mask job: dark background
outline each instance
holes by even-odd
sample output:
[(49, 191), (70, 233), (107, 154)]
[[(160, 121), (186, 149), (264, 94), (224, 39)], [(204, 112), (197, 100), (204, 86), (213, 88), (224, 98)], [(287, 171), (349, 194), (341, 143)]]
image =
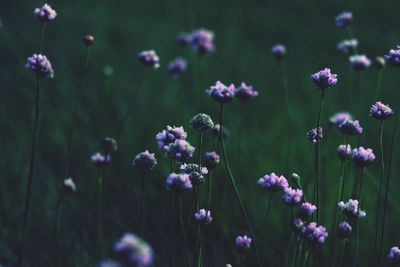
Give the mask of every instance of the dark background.
[[(99, 141), (106, 136), (114, 137), (125, 113), (132, 101), (143, 68), (135, 57), (140, 50), (155, 49), (162, 60), (159, 70), (145, 69), (142, 88), (124, 134), (119, 142), (118, 161), (113, 163), (105, 183), (106, 235), (109, 247), (124, 231), (135, 231), (140, 186), (140, 173), (130, 165), (135, 154), (147, 149), (156, 153), (159, 164), (146, 181), (145, 232), (142, 236), (153, 246), (156, 254), (156, 266), (165, 266), (168, 255), (170, 210), (169, 199), (164, 183), (169, 170), (169, 162), (156, 147), (154, 135), (168, 124), (184, 125), (192, 145), (197, 146), (197, 135), (188, 125), (189, 118), (199, 112), (209, 113), (217, 122), (218, 105), (204, 94), (204, 90), (217, 80), (238, 84), (243, 81), (253, 85), (260, 95), (252, 101), (242, 104), (235, 102), (226, 107), (226, 125), (231, 134), (227, 142), (228, 151), (244, 202), (249, 211), (259, 242), (266, 224), (263, 220), (267, 196), (256, 183), (259, 177), (274, 171), (288, 176), (294, 171), (301, 175), (307, 194), (311, 194), (313, 175), (313, 147), (304, 135), (315, 124), (320, 97), (310, 78), (311, 74), (326, 66), (338, 74), (339, 84), (327, 90), (325, 107), (322, 118), (326, 133), (321, 148), (322, 222), (330, 231), (337, 194), (340, 161), (336, 157), (336, 148), (342, 139), (338, 131), (328, 126), (328, 118), (337, 111), (349, 111), (359, 120), (364, 129), (363, 145), (374, 149), (378, 159), (367, 169), (364, 206), (368, 215), (360, 224), (360, 256), (365, 254), (373, 241), (376, 195), (380, 174), (378, 133), (380, 123), (368, 117), (369, 106), (373, 103), (378, 71), (373, 67), (361, 73), (361, 87), (357, 86), (355, 73), (350, 71), (347, 56), (336, 50), (336, 43), (347, 37), (346, 31), (335, 27), (334, 16), (346, 9), (354, 13), (353, 32), (360, 42), (359, 50), (372, 58), (384, 54), (400, 41), (399, 1), (325, 1), (307, 0), (253, 1), (192, 0), (100, 1), (55, 1), (47, 2), (58, 12), (58, 17), (47, 25), (43, 51), (53, 64), (55, 78), (43, 82), (38, 150), (34, 178), (32, 206), (30, 213), (26, 250), (26, 266), (48, 266), (54, 240), (54, 225), (58, 183), (67, 175), (73, 177), (78, 187), (77, 194), (68, 198), (62, 214), (62, 247), (65, 266), (92, 266), (100, 260), (96, 237), (96, 213), (94, 208), (82, 225), (79, 219), (95, 188), (97, 172), (90, 162), (90, 155), (97, 151)], [(0, 143), (0, 260), (8, 266), (15, 260), (21, 223), (33, 120), (34, 96), (34, 75), (24, 68), (26, 58), (38, 51), (41, 25), (33, 14), (34, 7), (42, 6), (43, 2), (2, 0), (0, 15), (2, 23), (0, 30)], [(222, 164), (214, 176), (216, 183), (213, 212), (215, 221), (209, 229), (204, 251), (206, 266), (223, 266), (226, 262), (236, 265), (237, 259), (233, 240), (236, 235), (248, 233)], [(288, 232), (290, 210), (282, 203), (280, 194), (275, 194), (273, 200), (270, 221), (267, 225), (269, 234), (268, 251), (274, 267), (282, 262)], [(175, 38), (181, 31), (190, 31), (204, 26), (215, 33), (216, 53), (202, 57), (176, 45)], [(289, 138), (289, 126), (286, 118), (280, 66), (270, 53), (271, 46), (278, 42), (284, 43), (288, 50), (286, 64), (288, 69), (293, 143), (291, 160), (287, 160), (286, 151)], [(390, 190), (389, 211), (384, 252), (398, 242), (399, 209), (398, 205), (399, 167), (394, 163)], [(389, 67), (384, 72), (380, 99), (399, 113), (399, 70)], [(67, 134), (71, 126), (72, 111), (77, 103), (81, 103), (79, 129), (73, 140), (72, 161), (70, 169), (65, 157)], [(83, 99), (79, 97), (78, 88), (82, 73), (85, 51), (82, 36), (93, 33), (95, 39), (83, 92)], [(184, 56), (189, 62), (188, 71), (178, 79), (173, 79), (166, 71), (167, 63), (177, 56)], [(394, 123), (394, 118), (385, 124), (385, 150), (387, 155)], [(113, 66), (114, 74), (108, 78), (102, 74), (105, 65)], [(81, 231), (71, 250), (68, 245), (78, 226)], [(186, 216), (191, 197), (189, 191), (184, 197)], [(206, 149), (213, 149), (212, 137), (206, 137)], [(351, 181), (357, 177), (352, 163), (349, 174)], [(252, 252), (247, 259), (252, 267), (255, 258)], [(360, 104), (358, 99), (360, 87), (365, 101)], [(399, 161), (397, 142), (393, 162)], [(242, 138), (240, 152), (237, 140), (241, 130)], [(183, 259), (182, 249), (178, 254), (178, 263)], [(361, 257), (361, 262), (367, 262), (367, 257)]]

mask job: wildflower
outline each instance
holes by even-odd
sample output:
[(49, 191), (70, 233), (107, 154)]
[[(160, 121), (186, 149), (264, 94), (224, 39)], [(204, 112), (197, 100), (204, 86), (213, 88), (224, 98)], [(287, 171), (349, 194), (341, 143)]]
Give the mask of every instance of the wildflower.
[(335, 21), (336, 27), (340, 28), (344, 28), (350, 25), (353, 19), (353, 14), (350, 12), (342, 12), (335, 17)]
[(349, 57), (349, 60), (353, 69), (354, 70), (359, 71), (367, 69), (369, 66), (370, 68), (371, 63), (370, 59), (367, 58), (366, 55), (354, 55)]
[(191, 34), (190, 43), (191, 46), (194, 51), (201, 55), (207, 54), (215, 51), (215, 47), (213, 42), (214, 38), (214, 33), (206, 29), (201, 28), (201, 29), (196, 30)]
[(225, 103), (229, 102), (234, 98), (235, 94), (235, 87), (232, 83), (228, 86), (225, 85), (219, 81), (217, 81), (216, 84), (207, 89), (206, 89), (205, 93), (210, 96), (216, 101), (221, 103)]
[(304, 192), (300, 189), (293, 189), (290, 187), (288, 187), (284, 189), (283, 201), (288, 205), (290, 206), (294, 206), (298, 204), (302, 201), (303, 193)]
[(279, 60), (283, 59), (285, 57), (286, 53), (286, 47), (284, 45), (280, 44), (277, 44), (272, 47), (272, 53), (275, 58)]
[(99, 267), (122, 267), (122, 265), (117, 262), (116, 261), (107, 259), (108, 260), (105, 260), (101, 262), (100, 263), (98, 266)]
[(366, 216), (366, 212), (359, 209), (359, 201), (354, 199), (349, 199), (347, 203), (345, 203), (342, 201), (341, 200), (338, 204), (338, 208), (342, 211), (342, 213), (350, 218), (362, 218)]
[(398, 266), (399, 263), (400, 265), (400, 249), (396, 246), (391, 248), (388, 255), (387, 256), (388, 259), (391, 263), (396, 264), (398, 264), (394, 266)]
[(172, 157), (174, 159), (182, 161), (187, 160), (187, 159), (192, 157), (195, 150), (194, 146), (189, 145), (191, 144), (185, 140), (180, 139), (176, 139), (173, 143), (168, 146), (167, 151), (166, 151), (168, 156)]
[(304, 221), (300, 218), (294, 218), (293, 221), (293, 227), (296, 232), (301, 232), (303, 228), (305, 225)]
[(94, 42), (94, 37), (91, 35), (86, 35), (83, 39), (84, 44), (89, 47), (90, 46), (92, 46)]
[(347, 120), (351, 120), (353, 119), (351, 114), (347, 112), (338, 112), (340, 113), (335, 113), (329, 120), (331, 124), (332, 124), (336, 127), (339, 128), (340, 124), (345, 121)]
[(109, 65), (107, 65), (103, 67), (103, 74), (105, 77), (109, 77), (113, 75), (114, 71), (113, 67)]
[(105, 156), (98, 152), (91, 156), (91, 159), (94, 165), (98, 167), (103, 167), (107, 165), (111, 162), (111, 156), (109, 155)]
[(337, 151), (338, 156), (341, 161), (345, 161), (345, 160), (350, 158), (351, 154), (351, 148), (350, 144), (341, 144), (343, 145), (339, 145)]
[(350, 54), (354, 52), (356, 49), (358, 45), (358, 40), (356, 39), (350, 39), (348, 40), (344, 40), (338, 43), (337, 45), (337, 49), (342, 52), (346, 54)]
[(304, 202), (306, 203), (302, 203), (299, 208), (298, 215), (301, 218), (305, 219), (311, 216), (317, 209), (318, 208), (314, 205), (308, 202)]
[(216, 169), (215, 168), (220, 161), (220, 156), (214, 151), (210, 151), (212, 152), (205, 152), (204, 155), (203, 160), (204, 158), (204, 165), (210, 170)]
[(237, 236), (235, 240), (235, 244), (237, 249), (240, 253), (243, 253), (249, 249), (250, 249), (251, 244), (252, 240), (251, 238), (245, 235), (243, 236)]
[(361, 146), (358, 148), (356, 148), (352, 150), (352, 154), (351, 157), (355, 164), (356, 164), (360, 167), (366, 167), (368, 166), (374, 161), (375, 157), (375, 156), (372, 149), (369, 148), (365, 149), (365, 148)]
[(378, 56), (375, 59), (375, 64), (376, 68), (381, 69), (385, 67), (386, 65), (386, 61), (384, 57)]
[(138, 60), (144, 64), (146, 66), (152, 67), (155, 69), (159, 68), (160, 66), (159, 61), (160, 63), (160, 60), (158, 56), (154, 50), (146, 50), (148, 51), (143, 51), (138, 54)]
[(187, 134), (182, 126), (180, 127), (170, 126), (168, 125), (167, 127), (156, 135), (156, 139), (158, 147), (163, 150), (166, 151), (168, 150), (168, 146), (176, 140), (179, 139), (186, 140), (187, 136)]
[(136, 155), (133, 161), (133, 165), (142, 170), (152, 170), (157, 165), (157, 161), (154, 153), (150, 153), (147, 149), (146, 151), (140, 153)]
[(45, 55), (37, 54), (33, 54), (32, 56), (28, 58), (25, 67), (33, 72), (37, 75), (41, 77), (49, 78), (53, 78), (54, 74), (54, 73), (51, 62), (49, 61)]
[(354, 120), (345, 120), (339, 125), (339, 129), (343, 134), (352, 135), (357, 135), (362, 133), (363, 132), (363, 128), (360, 125), (360, 124), (358, 120), (352, 121)]
[(186, 33), (182, 33), (177, 36), (176, 41), (179, 46), (186, 46), (191, 43), (192, 38), (191, 34)]
[(204, 113), (200, 113), (191, 118), (190, 122), (190, 126), (197, 131), (201, 133), (209, 132), (213, 130), (214, 126), (214, 122), (213, 121), (209, 115)]
[(314, 128), (307, 132), (307, 136), (310, 141), (314, 144), (315, 144), (320, 141), (323, 137), (323, 131), (322, 127), (319, 127), (317, 132), (317, 128)]
[(272, 172), (272, 173), (265, 175), (261, 178), (259, 179), (257, 183), (264, 187), (267, 191), (272, 192), (282, 191), (289, 187), (289, 185), (287, 180), (283, 175), (279, 176)]
[(317, 224), (316, 222), (312, 222), (305, 226), (304, 226), (301, 232), (301, 233), (308, 241), (316, 243), (323, 244), (328, 236), (328, 234), (325, 227), (321, 226), (317, 226)]
[(40, 8), (36, 8), (34, 11), (37, 17), (40, 21), (45, 23), (55, 19), (57, 15), (56, 11), (53, 9), (52, 9), (50, 5), (46, 4), (45, 4)]
[(106, 154), (109, 154), (114, 151), (117, 151), (117, 147), (118, 148), (116, 140), (112, 138), (108, 137), (102, 139), (100, 143), (101, 150), (102, 148)]
[(393, 111), (389, 106), (382, 103), (383, 102), (378, 101), (373, 105), (372, 106), (370, 110), (370, 116), (371, 116), (376, 119), (381, 120), (385, 120), (389, 118), (393, 115), (394, 112)]
[(384, 56), (385, 60), (391, 64), (391, 65), (396, 67), (400, 67), (400, 46), (397, 46), (396, 49), (391, 49), (388, 53), (388, 54)]
[(208, 169), (205, 167), (201, 167), (197, 164), (187, 164), (185, 163), (181, 165), (180, 168), (181, 173), (185, 173), (188, 174), (192, 184), (196, 186), (197, 186), (205, 181), (205, 177), (204, 176), (208, 174)]
[(180, 57), (176, 58), (168, 64), (168, 71), (171, 75), (176, 76), (186, 71), (187, 67), (187, 61), (183, 58)]
[(208, 225), (212, 222), (213, 218), (212, 219), (211, 212), (209, 210), (201, 209), (199, 211), (194, 214), (196, 215), (194, 215), (197, 222), (201, 224)]
[(76, 192), (77, 189), (75, 184), (73, 180), (71, 179), (73, 178), (68, 178), (63, 181), (63, 189), (65, 193), (72, 193)]
[(320, 89), (325, 89), (337, 83), (337, 74), (333, 74), (329, 68), (324, 68), (326, 69), (321, 70), (318, 72), (311, 75), (311, 77), (313, 81), (317, 86)]
[(350, 224), (348, 222), (344, 221), (340, 223), (339, 222), (338, 229), (337, 228), (339, 237), (345, 239), (350, 237), (352, 232), (352, 228)]
[(255, 97), (258, 96), (258, 92), (254, 90), (252, 86), (249, 85), (248, 87), (243, 81), (239, 87), (235, 89), (235, 97), (242, 101), (245, 101)]
[(192, 184), (191, 182), (188, 174), (184, 174), (182, 173), (180, 174), (172, 173), (167, 177), (166, 184), (167, 188), (171, 190), (179, 192), (187, 190), (192, 188)]
[(114, 251), (119, 254), (125, 256), (127, 261), (132, 264), (136, 266), (141, 267), (151, 266), (154, 258), (154, 254), (152, 249), (149, 244), (140, 238), (135, 235), (130, 233), (125, 233), (114, 245)]

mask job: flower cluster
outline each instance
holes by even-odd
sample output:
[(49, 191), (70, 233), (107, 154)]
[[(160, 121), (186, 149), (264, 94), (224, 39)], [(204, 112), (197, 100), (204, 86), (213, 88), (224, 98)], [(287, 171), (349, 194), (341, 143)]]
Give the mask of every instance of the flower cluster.
[(396, 67), (400, 67), (400, 46), (397, 46), (396, 49), (391, 49), (388, 53), (388, 54), (383, 57), (391, 64), (391, 65)]
[(152, 170), (157, 165), (157, 161), (154, 153), (150, 153), (147, 149), (146, 151), (140, 153), (136, 155), (133, 161), (133, 165), (142, 170)]
[(319, 127), (317, 131), (317, 128), (314, 128), (307, 132), (307, 138), (313, 143), (311, 144), (316, 144), (316, 143), (323, 138), (323, 128), (321, 127)]
[(191, 119), (189, 123), (192, 128), (201, 133), (209, 132), (213, 130), (214, 126), (214, 122), (213, 121), (209, 115), (204, 113), (200, 113), (191, 118)]
[(338, 203), (338, 207), (342, 212), (342, 213), (350, 218), (362, 218), (366, 216), (366, 212), (359, 209), (359, 201), (354, 199), (349, 199), (347, 203), (345, 203), (342, 201)]
[(36, 8), (34, 11), (34, 12), (39, 20), (45, 23), (55, 19), (57, 15), (56, 11), (53, 9), (52, 9), (50, 5), (46, 4), (45, 4), (40, 8)]
[(286, 47), (284, 45), (280, 44), (277, 44), (273, 46), (271, 50), (272, 51), (272, 55), (277, 59), (280, 60), (284, 58), (286, 54)]
[(290, 187), (286, 187), (284, 191), (283, 200), (286, 204), (290, 206), (294, 206), (298, 204), (302, 201), (303, 195), (303, 191), (300, 189), (294, 189)]
[(173, 143), (168, 146), (167, 151), (166, 150), (167, 155), (176, 160), (184, 161), (185, 160), (192, 157), (195, 150), (194, 146), (189, 145), (191, 144), (185, 140), (180, 139), (176, 139)]
[(301, 232), (302, 236), (306, 238), (308, 241), (319, 244), (323, 244), (328, 236), (328, 234), (325, 227), (321, 226), (318, 226), (316, 222), (310, 222), (310, 223), (302, 228)]
[(190, 44), (193, 50), (194, 51), (201, 55), (208, 54), (215, 51), (214, 38), (214, 33), (206, 29), (202, 28), (196, 30), (192, 32), (189, 38), (190, 40)]
[(166, 184), (167, 188), (174, 191), (179, 192), (187, 190), (192, 188), (192, 184), (191, 182), (188, 174), (184, 174), (182, 173), (180, 174), (172, 173), (167, 177)]
[(169, 73), (175, 77), (182, 73), (186, 71), (187, 67), (187, 61), (183, 58), (179, 57), (177, 58), (176, 58), (169, 63), (167, 68)]
[(214, 151), (210, 151), (212, 152), (205, 152), (204, 155), (204, 165), (210, 170), (216, 169), (215, 168), (220, 161), (220, 156)]
[(338, 43), (337, 45), (337, 49), (342, 52), (346, 54), (350, 54), (354, 52), (356, 49), (358, 45), (358, 40), (356, 39), (350, 39), (348, 40), (344, 40)]
[(336, 27), (341, 28), (345, 28), (350, 25), (353, 19), (353, 14), (350, 12), (343, 12), (341, 13), (335, 17), (335, 21)]
[(192, 184), (195, 186), (197, 186), (205, 181), (205, 177), (204, 176), (208, 174), (208, 169), (205, 167), (201, 167), (197, 164), (187, 164), (185, 163), (181, 165), (180, 168), (181, 173), (183, 173), (188, 174)]
[(271, 192), (284, 191), (287, 187), (288, 189), (289, 185), (287, 180), (283, 175), (279, 176), (272, 172), (272, 173), (265, 175), (261, 178), (259, 179), (257, 183), (264, 187), (267, 191)]
[(350, 135), (357, 135), (362, 133), (363, 132), (363, 128), (360, 125), (359, 121), (357, 120), (345, 120), (339, 125), (339, 129), (343, 134)]
[(370, 116), (371, 116), (376, 119), (381, 120), (385, 120), (389, 118), (393, 115), (394, 112), (393, 111), (389, 106), (382, 103), (383, 102), (377, 101), (370, 109)]
[(109, 155), (104, 155), (99, 152), (97, 152), (91, 156), (91, 160), (96, 167), (103, 167), (107, 165), (111, 162), (111, 156)]
[(351, 154), (351, 148), (350, 144), (341, 144), (343, 145), (339, 145), (337, 151), (338, 156), (341, 161), (344, 161), (350, 158)]
[(126, 233), (115, 243), (113, 248), (115, 253), (123, 255), (129, 263), (139, 267), (151, 266), (153, 262), (154, 258), (154, 254), (152, 249), (149, 244), (140, 238), (135, 235), (130, 233)]
[(199, 211), (194, 214), (195, 218), (197, 222), (204, 225), (208, 225), (212, 222), (213, 218), (212, 219), (211, 212), (209, 210), (201, 209)]
[(339, 128), (339, 127), (344, 121), (349, 120), (353, 120), (352, 115), (350, 113), (346, 112), (339, 112), (335, 114), (329, 119), (329, 122), (336, 127)]
[(176, 139), (186, 140), (187, 136), (187, 133), (185, 132), (183, 127), (177, 127), (173, 126), (173, 127), (168, 125), (167, 127), (156, 135), (156, 140), (158, 147), (166, 152), (168, 151), (168, 149), (169, 145), (173, 143)]
[(307, 202), (303, 203), (302, 203), (299, 208), (298, 213), (299, 218), (304, 219), (305, 219), (311, 216), (317, 209), (317, 207), (311, 203)]
[(336, 84), (337, 82), (337, 74), (333, 74), (329, 68), (324, 68), (326, 69), (321, 70), (318, 72), (311, 75), (311, 78), (315, 84), (316, 84), (319, 89), (325, 89)]
[(116, 140), (114, 138), (106, 137), (102, 139), (100, 143), (100, 147), (106, 154), (110, 154), (112, 152), (117, 150), (118, 148), (118, 146)]
[(68, 178), (64, 180), (63, 183), (62, 187), (64, 192), (67, 193), (72, 193), (76, 192), (77, 188), (76, 189), (76, 185), (72, 179), (73, 178)]
[(145, 65), (146, 66), (152, 67), (155, 69), (159, 68), (160, 66), (160, 60), (158, 56), (154, 50), (146, 50), (148, 51), (143, 51), (138, 54), (137, 56), (139, 61)]
[(235, 244), (237, 249), (240, 253), (243, 253), (250, 248), (250, 247), (252, 240), (251, 238), (245, 235), (243, 236), (237, 236), (235, 240)]
[(242, 101), (246, 101), (257, 96), (258, 96), (258, 92), (255, 90), (254, 90), (252, 86), (248, 85), (245, 84), (247, 83), (242, 82), (239, 87), (238, 86), (235, 90), (235, 97)]
[(366, 167), (368, 166), (374, 161), (375, 157), (375, 156), (372, 149), (369, 148), (365, 149), (365, 148), (361, 146), (361, 147), (353, 149), (351, 157), (354, 163), (360, 167)]
[(207, 89), (206, 89), (205, 93), (210, 96), (216, 101), (221, 103), (225, 103), (229, 102), (234, 98), (235, 94), (235, 87), (232, 83), (228, 86), (227, 86), (219, 81), (217, 81), (216, 84)]
[(45, 55), (37, 54), (33, 54), (32, 56), (28, 58), (25, 67), (33, 72), (37, 75), (41, 77), (48, 78), (52, 78), (54, 77), (54, 73), (51, 62), (49, 61)]
[(353, 55), (355, 56), (350, 56), (349, 60), (352, 67), (354, 71), (359, 71), (367, 69), (371, 64), (371, 60), (365, 55)]
[[(388, 255), (387, 256), (388, 260), (392, 263), (396, 264), (400, 264), (400, 249), (396, 246), (391, 248)], [(397, 266), (399, 265), (394, 265)]]
[(345, 239), (350, 237), (352, 232), (352, 228), (350, 224), (348, 222), (344, 221), (340, 223), (339, 223), (337, 231), (340, 238), (344, 238)]

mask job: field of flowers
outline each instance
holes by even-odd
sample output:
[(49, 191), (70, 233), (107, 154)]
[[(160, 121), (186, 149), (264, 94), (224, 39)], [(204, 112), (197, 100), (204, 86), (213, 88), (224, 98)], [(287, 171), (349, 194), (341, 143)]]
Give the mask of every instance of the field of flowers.
[(400, 22), (396, 21), (399, 3), (391, 0), (381, 3), (370, 0), (341, 4), (334, 1), (183, 1), (54, 1), (48, 3), (4, 0), (4, 9), (0, 11), (0, 54), (1, 58), (0, 125), (0, 266), (35, 267), (99, 266), (103, 267), (192, 266), (200, 267), (229, 266), (287, 267), (308, 266), (400, 266), (399, 203), (399, 131), (400, 105), (398, 88), (400, 68)]

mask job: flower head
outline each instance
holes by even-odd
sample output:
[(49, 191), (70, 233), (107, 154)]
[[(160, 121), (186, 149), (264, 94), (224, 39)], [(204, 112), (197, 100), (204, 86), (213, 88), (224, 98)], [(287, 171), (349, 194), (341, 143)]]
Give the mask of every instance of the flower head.
[(352, 228), (350, 224), (348, 222), (344, 221), (340, 223), (339, 223), (337, 231), (340, 238), (344, 238), (345, 239), (350, 237), (352, 232)]
[(235, 240), (235, 244), (237, 249), (240, 253), (243, 253), (249, 249), (250, 249), (251, 244), (252, 240), (251, 238), (245, 235), (243, 236), (237, 236)]
[(168, 156), (169, 156), (176, 160), (182, 161), (187, 160), (187, 159), (192, 157), (195, 150), (194, 146), (189, 145), (191, 144), (185, 140), (180, 139), (176, 139), (173, 143), (169, 145), (166, 151)]
[(342, 212), (345, 215), (350, 218), (362, 218), (366, 216), (366, 212), (359, 209), (359, 201), (354, 199), (349, 199), (347, 203), (341, 201), (338, 203), (338, 207)]
[(265, 175), (261, 178), (259, 179), (257, 183), (264, 187), (267, 191), (272, 192), (282, 191), (289, 187), (289, 185), (287, 180), (283, 175), (279, 176), (272, 172), (272, 173)]
[(149, 244), (140, 238), (135, 235), (130, 233), (126, 233), (115, 243), (113, 248), (115, 252), (124, 256), (128, 262), (136, 266), (140, 267), (144, 267), (151, 266), (154, 258), (154, 254), (152, 249)]
[(352, 121), (354, 120), (345, 120), (339, 125), (339, 129), (343, 134), (352, 135), (357, 135), (362, 133), (363, 132), (363, 128), (360, 125), (360, 124), (358, 120)]
[(358, 71), (364, 70), (371, 66), (371, 60), (365, 55), (354, 55), (349, 57), (349, 60), (353, 69), (353, 70)]
[(311, 144), (315, 144), (320, 141), (323, 137), (323, 128), (321, 127), (319, 127), (317, 131), (317, 128), (314, 128), (307, 132), (307, 138), (313, 143)]
[(140, 153), (136, 155), (133, 161), (133, 165), (142, 170), (152, 170), (157, 165), (157, 161), (154, 153), (150, 153), (147, 149), (146, 151)]
[(211, 212), (209, 210), (201, 209), (199, 211), (194, 214), (196, 221), (201, 224), (208, 225), (212, 222), (213, 218), (212, 219)]
[(75, 184), (73, 180), (71, 179), (73, 178), (68, 178), (63, 181), (63, 189), (65, 193), (72, 193), (76, 192), (77, 189)]
[(398, 266), (399, 263), (400, 265), (400, 249), (396, 246), (395, 246), (391, 248), (387, 256), (388, 259), (391, 263), (396, 264), (398, 264), (394, 266)]
[(302, 201), (303, 195), (303, 191), (300, 189), (294, 189), (290, 187), (286, 187), (284, 191), (283, 200), (286, 204), (290, 206), (294, 206), (298, 204)]
[(179, 192), (187, 190), (192, 188), (192, 184), (191, 182), (188, 174), (180, 173), (181, 174), (172, 173), (167, 177), (166, 184), (167, 188), (171, 190)]
[(49, 61), (45, 55), (37, 54), (33, 54), (32, 56), (28, 58), (25, 67), (33, 72), (37, 75), (41, 77), (48, 78), (52, 78), (54, 77), (54, 73), (51, 62)]
[(317, 86), (320, 89), (325, 89), (337, 83), (337, 74), (333, 74), (329, 68), (324, 68), (326, 69), (321, 70), (318, 72), (311, 75), (311, 77), (313, 81)]
[(375, 156), (372, 149), (369, 148), (365, 149), (365, 148), (361, 146), (357, 148), (353, 148), (351, 157), (354, 162), (354, 163), (360, 167), (366, 167), (368, 166), (374, 161), (375, 157)]
[(306, 219), (312, 215), (317, 209), (317, 207), (311, 203), (307, 202), (300, 204), (300, 206), (298, 212), (298, 216), (301, 218)]
[(306, 238), (308, 241), (319, 244), (323, 244), (328, 236), (328, 234), (325, 227), (321, 226), (318, 226), (316, 222), (312, 222), (305, 226), (304, 226), (301, 232), (302, 236)]
[(209, 115), (204, 113), (200, 113), (191, 118), (190, 122), (190, 126), (197, 131), (201, 133), (209, 132), (213, 130), (214, 126), (214, 122), (213, 121)]
[(185, 173), (188, 174), (192, 184), (196, 186), (197, 186), (205, 181), (205, 175), (209, 174), (208, 173), (208, 169), (205, 167), (201, 167), (197, 164), (187, 164), (185, 163), (181, 165), (180, 168), (181, 173)]
[(234, 98), (235, 94), (235, 87), (232, 83), (228, 86), (227, 86), (219, 81), (217, 81), (216, 84), (207, 89), (206, 89), (205, 93), (210, 96), (216, 101), (221, 103), (225, 103), (229, 102)]
[(55, 19), (57, 15), (56, 11), (53, 9), (52, 9), (50, 5), (46, 4), (45, 4), (40, 8), (36, 8), (34, 11), (34, 12), (39, 20), (42, 22), (48, 22)]
[(294, 218), (293, 221), (293, 227), (296, 232), (301, 232), (305, 225), (305, 222), (300, 218)]
[(186, 71), (187, 67), (187, 61), (183, 58), (179, 57), (177, 58), (176, 58), (168, 64), (168, 71), (171, 75), (176, 76), (177, 76)]
[(107, 165), (111, 162), (111, 157), (112, 156), (108, 155), (105, 156), (98, 152), (91, 156), (91, 160), (96, 167), (103, 167)]
[(376, 119), (381, 120), (385, 120), (391, 117), (394, 113), (392, 109), (387, 105), (383, 104), (383, 103), (379, 101), (370, 107), (370, 116), (371, 116)]
[(109, 154), (114, 151), (117, 151), (118, 147), (116, 140), (114, 138), (106, 137), (101, 140), (100, 145), (101, 149), (107, 154)]
[(343, 144), (338, 146), (337, 151), (338, 156), (341, 161), (344, 161), (350, 158), (351, 154), (351, 148), (350, 144)]
[(342, 12), (335, 17), (335, 21), (336, 27), (340, 28), (344, 28), (350, 25), (353, 19), (353, 14), (350, 12)]
[(273, 46), (271, 52), (272, 50), (272, 54), (276, 59), (280, 60), (284, 58), (286, 54), (286, 47), (284, 45), (280, 44), (277, 44)]
[(207, 54), (211, 53), (215, 51), (215, 46), (213, 42), (214, 38), (214, 33), (206, 29), (202, 28), (200, 28), (191, 33), (190, 44), (193, 50), (194, 51), (201, 55)]
[(215, 168), (220, 161), (220, 156), (214, 151), (210, 151), (212, 152), (205, 152), (204, 155), (204, 165), (210, 170), (216, 169)]
[(83, 39), (84, 44), (89, 47), (90, 46), (92, 46), (94, 42), (94, 38), (93, 35), (86, 35)]
[(388, 63), (395, 67), (400, 67), (400, 46), (397, 46), (396, 49), (391, 49), (388, 53), (388, 54), (384, 56), (384, 57)]
[(336, 127), (337, 127), (338, 129), (341, 124), (343, 122), (347, 120), (351, 120), (353, 119), (351, 114), (347, 112), (337, 112), (339, 113), (335, 113), (329, 120), (330, 123)]
[(375, 59), (375, 65), (377, 69), (381, 69), (385, 67), (386, 65), (386, 61), (384, 57), (378, 56)]
[(245, 85), (247, 84), (243, 82), (242, 82), (239, 87), (235, 89), (235, 97), (242, 101), (245, 101), (255, 97), (258, 96), (258, 92), (254, 90), (252, 86)]
[(192, 35), (188, 33), (181, 33), (177, 36), (176, 41), (179, 46), (185, 46), (189, 45), (192, 39)]
[(155, 69), (159, 68), (160, 66), (160, 60), (158, 56), (154, 50), (149, 50), (147, 51), (143, 51), (138, 54), (138, 60), (144, 64), (146, 66), (152, 67)]
[(156, 138), (157, 144), (159, 148), (165, 150), (163, 151), (168, 151), (168, 148), (171, 143), (178, 139), (186, 140), (187, 136), (187, 133), (185, 132), (183, 127), (179, 127), (171, 126), (168, 125), (167, 127), (156, 135)]
[(344, 40), (338, 43), (337, 45), (337, 49), (342, 52), (346, 54), (350, 54), (354, 52), (356, 49), (358, 45), (358, 40), (356, 39), (350, 39), (348, 40)]

